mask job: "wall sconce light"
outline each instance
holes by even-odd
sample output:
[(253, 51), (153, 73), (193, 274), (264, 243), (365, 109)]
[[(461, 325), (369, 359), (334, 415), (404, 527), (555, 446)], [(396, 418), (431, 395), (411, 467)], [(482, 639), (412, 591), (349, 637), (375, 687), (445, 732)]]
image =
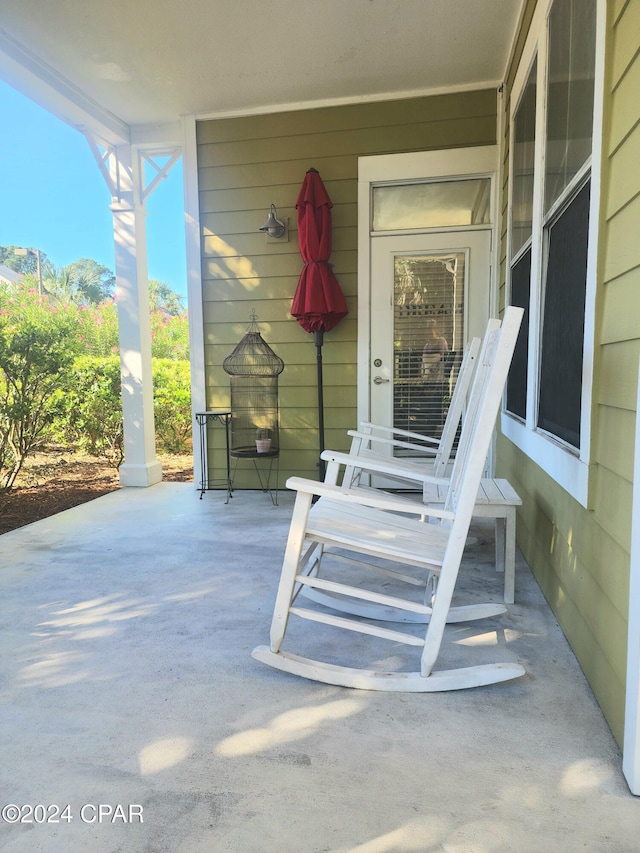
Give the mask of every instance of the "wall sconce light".
[(277, 211), (275, 205), (271, 204), (268, 217), (264, 224), (259, 229), (260, 231), (265, 232), (268, 236), (276, 239), (284, 236), (286, 231), (286, 224), (277, 218)]

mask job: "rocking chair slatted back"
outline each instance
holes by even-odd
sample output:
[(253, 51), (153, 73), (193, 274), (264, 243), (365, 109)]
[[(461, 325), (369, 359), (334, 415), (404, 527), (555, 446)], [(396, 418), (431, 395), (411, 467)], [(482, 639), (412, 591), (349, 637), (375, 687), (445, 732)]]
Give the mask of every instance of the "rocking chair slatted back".
[[(493, 373), (492, 369), (497, 357), (497, 349), (504, 331), (493, 319), (488, 325), (486, 333), (483, 339), (482, 346), (476, 369), (476, 376), (471, 391), (468, 407), (451, 473), (445, 507), (455, 512), (461, 487), (471, 461), (472, 454), (477, 454), (478, 443), (477, 434), (478, 429), (483, 426), (482, 419), (482, 406), (485, 405)], [(480, 461), (483, 472), (490, 443), (490, 438), (484, 456)], [(491, 423), (491, 434), (495, 423)]]

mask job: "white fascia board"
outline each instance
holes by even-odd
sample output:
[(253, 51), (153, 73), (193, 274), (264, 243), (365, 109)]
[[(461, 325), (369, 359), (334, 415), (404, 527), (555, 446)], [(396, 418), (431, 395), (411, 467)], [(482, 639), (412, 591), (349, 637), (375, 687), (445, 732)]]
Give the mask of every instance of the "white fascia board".
[(87, 133), (111, 145), (130, 143), (130, 126), (88, 97), (70, 82), (4, 31), (0, 29), (0, 77), (14, 88), (58, 118), (83, 133)]
[(164, 150), (170, 150), (183, 147), (183, 125), (181, 120), (169, 123), (131, 125), (130, 133), (130, 141), (132, 145), (148, 151), (155, 150), (159, 153)]
[(427, 88), (401, 91), (308, 100), (284, 103), (276, 103), (265, 105), (256, 105), (242, 108), (211, 111), (196, 115), (196, 120), (201, 121), (254, 116), (290, 112), (373, 103), (413, 99), (489, 89), (498, 89), (502, 84), (502, 80), (489, 80), (452, 86)]

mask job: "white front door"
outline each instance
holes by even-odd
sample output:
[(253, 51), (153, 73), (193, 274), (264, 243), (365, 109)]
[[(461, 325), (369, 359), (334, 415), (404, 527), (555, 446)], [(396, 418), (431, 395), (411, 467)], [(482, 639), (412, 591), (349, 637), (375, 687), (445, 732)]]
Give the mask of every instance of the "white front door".
[(466, 342), (473, 336), (482, 336), (490, 314), (491, 298), (491, 230), (465, 230), (371, 237), (370, 348), (369, 380), (370, 418), (375, 423), (407, 429), (438, 437), (446, 414), (448, 400)]

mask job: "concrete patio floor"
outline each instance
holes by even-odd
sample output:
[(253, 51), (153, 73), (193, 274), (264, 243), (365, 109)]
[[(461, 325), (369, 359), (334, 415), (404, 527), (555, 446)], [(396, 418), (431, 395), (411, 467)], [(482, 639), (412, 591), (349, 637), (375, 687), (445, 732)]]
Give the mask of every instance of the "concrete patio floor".
[[(0, 537), (0, 672), (0, 804), (49, 806), (48, 812), (21, 810), (22, 823), (9, 808), (0, 822), (0, 849), (9, 853), (121, 851), (128, 853), (403, 853), (407, 851), (461, 853), (588, 851), (623, 853), (640, 850), (640, 801), (630, 795), (621, 770), (621, 755), (575, 659), (527, 567), (519, 556), (515, 603), (502, 618), (448, 628), (442, 655), (522, 661), (528, 674), (517, 681), (473, 690), (434, 694), (392, 694), (347, 690), (305, 680), (263, 666), (250, 657), (253, 647), (266, 642), (293, 498), (282, 492), (278, 508), (262, 493), (238, 491), (227, 506), (222, 493), (209, 491), (201, 501), (192, 484), (163, 483), (148, 489), (125, 489)], [(501, 597), (501, 578), (491, 569), (493, 526), (483, 521), (472, 526), (472, 544), (461, 575), (461, 586), (487, 584), (485, 599)], [(350, 637), (336, 630), (330, 642), (344, 646)]]

